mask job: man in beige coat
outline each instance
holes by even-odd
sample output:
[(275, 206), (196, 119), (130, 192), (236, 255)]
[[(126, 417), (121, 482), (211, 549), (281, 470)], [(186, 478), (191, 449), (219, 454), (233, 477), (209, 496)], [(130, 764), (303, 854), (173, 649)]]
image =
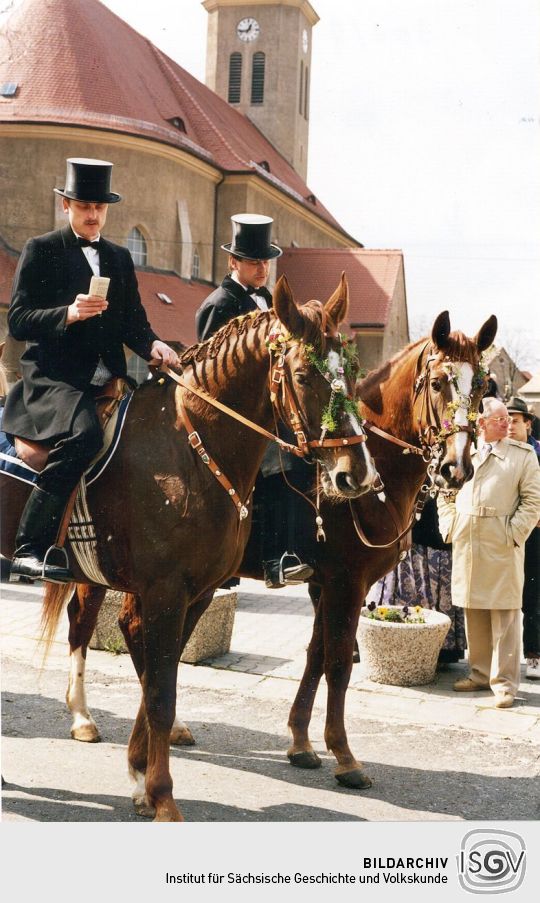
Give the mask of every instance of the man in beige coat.
[(504, 708), (512, 705), (519, 686), (520, 666), (520, 615), (524, 574), (524, 544), (540, 515), (540, 469), (533, 449), (526, 444), (507, 438), (509, 419), (505, 405), (496, 398), (485, 398), (483, 414), (479, 418), (479, 440), (477, 452), (473, 454), (474, 476), (457, 494), (455, 498), (441, 496), (438, 501), (440, 530), (444, 540), (453, 544), (452, 603), (465, 609), (465, 621), (469, 652), (470, 676), (453, 684), (456, 691), (493, 689), (497, 707)]

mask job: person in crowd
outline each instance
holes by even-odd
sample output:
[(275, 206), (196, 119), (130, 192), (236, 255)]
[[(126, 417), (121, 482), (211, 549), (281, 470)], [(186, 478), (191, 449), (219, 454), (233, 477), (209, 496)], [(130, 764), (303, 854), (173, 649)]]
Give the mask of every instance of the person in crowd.
[[(20, 361), (22, 379), (8, 392), (2, 425), (8, 436), (18, 436), (31, 441), (47, 443), (51, 452), (23, 511), (16, 538), (16, 548), (11, 574), (62, 583), (73, 579), (68, 567), (54, 563), (47, 552), (55, 543), (69, 497), (90, 461), (102, 447), (102, 431), (95, 411), (95, 397), (110, 378), (126, 376), (124, 344), (147, 361), (178, 365), (177, 353), (158, 338), (149, 325), (140, 297), (130, 251), (102, 238), (101, 233), (105, 225), (109, 204), (119, 202), (122, 196), (110, 190), (112, 163), (96, 159), (68, 158), (65, 188), (53, 190), (60, 195), (69, 223), (63, 228), (29, 240), (24, 247), (15, 274), (8, 324), (12, 338), (28, 343)], [(92, 276), (110, 277), (107, 298), (88, 292)]]
[(506, 708), (512, 706), (519, 687), (520, 669), (520, 614), (524, 576), (524, 544), (540, 516), (540, 469), (532, 446), (507, 438), (510, 417), (503, 402), (494, 398), (484, 398), (482, 412), (478, 419), (479, 434), (478, 449), (472, 454), (474, 475), (455, 496), (440, 494), (438, 501), (439, 519), (442, 538), (453, 545), (452, 592), (453, 604), (464, 608), (469, 658), (469, 676), (454, 683), (454, 691), (493, 690), (496, 708)]
[[(305, 581), (313, 574), (313, 568), (303, 558), (303, 546), (306, 534), (305, 525), (307, 505), (296, 500), (284, 481), (282, 471), (286, 472), (287, 477), (300, 491), (307, 491), (312, 476), (305, 464), (293, 455), (279, 452), (277, 445), (271, 443), (265, 454), (255, 489), (254, 504), (254, 519), (259, 514), (262, 530), (262, 552), (265, 581), (268, 588), (276, 588)], [(229, 272), (220, 285), (202, 304), (196, 314), (197, 335), (200, 341), (205, 341), (232, 318), (258, 309), (267, 310), (272, 306), (272, 295), (266, 287), (270, 269), (270, 261), (282, 254), (281, 248), (271, 242), (272, 218), (258, 214), (245, 213), (232, 216), (232, 241), (221, 246), (227, 252)], [(280, 436), (290, 442), (294, 441), (292, 434), (280, 428)], [(286, 538), (286, 548), (282, 546), (284, 533)]]
[(425, 504), (420, 518), (413, 526), (411, 548), (404, 559), (389, 573), (375, 584), (368, 593), (366, 604), (420, 606), (443, 612), (451, 619), (451, 625), (439, 656), (439, 664), (454, 663), (463, 658), (466, 645), (463, 609), (452, 606), (451, 585), (452, 557), (451, 545), (443, 541), (439, 531), (436, 500), (428, 498)]
[[(540, 551), (540, 524), (537, 523), (525, 544), (524, 571), (524, 583), (522, 601), (523, 623), (523, 651), (526, 662), (526, 678), (534, 680), (540, 679), (540, 589), (539, 585)], [(535, 417), (528, 409), (525, 400), (515, 395), (506, 405), (510, 418), (509, 437), (520, 442), (525, 442), (533, 448), (540, 463), (540, 442), (532, 436), (532, 428)]]

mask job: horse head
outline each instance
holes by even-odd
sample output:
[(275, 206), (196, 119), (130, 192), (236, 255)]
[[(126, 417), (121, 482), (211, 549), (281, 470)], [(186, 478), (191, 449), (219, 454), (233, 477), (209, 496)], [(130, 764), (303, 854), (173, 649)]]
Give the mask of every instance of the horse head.
[(480, 401), (487, 382), (488, 371), (481, 354), (493, 343), (497, 330), (497, 318), (492, 315), (483, 325), (475, 337), (471, 339), (460, 332), (451, 332), (449, 314), (445, 311), (436, 318), (431, 332), (431, 342), (423, 359), (423, 369), (416, 382), (415, 412), (424, 443), (433, 447), (433, 439), (439, 459), (435, 480), (440, 487), (453, 490), (461, 488), (473, 474), (470, 452), (471, 441), (475, 434), (475, 425)]
[(368, 491), (376, 480), (376, 468), (366, 446), (366, 437), (354, 398), (354, 388), (359, 368), (355, 344), (339, 333), (337, 327), (346, 316), (348, 305), (348, 283), (343, 273), (339, 285), (325, 304), (318, 301), (310, 301), (298, 308), (286, 278), (282, 276), (276, 284), (273, 299), (274, 310), (279, 320), (277, 330), (270, 333), (269, 344), (271, 352), (277, 355), (283, 369), (278, 391), (275, 383), (273, 392), (282, 420), (292, 425), (300, 447), (322, 465), (321, 480), (324, 493), (337, 499), (357, 497)]

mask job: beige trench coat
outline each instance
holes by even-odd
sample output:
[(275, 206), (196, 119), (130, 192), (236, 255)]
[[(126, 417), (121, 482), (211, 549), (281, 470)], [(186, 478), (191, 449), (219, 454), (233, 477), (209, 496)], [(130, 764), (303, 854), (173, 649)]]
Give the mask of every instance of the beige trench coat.
[(480, 464), (477, 452), (473, 452), (474, 477), (457, 493), (454, 501), (440, 496), (438, 502), (440, 531), (445, 541), (453, 543), (452, 583), (452, 603), (459, 607), (479, 609), (521, 609), (524, 577), (524, 543), (540, 517), (540, 470), (535, 452), (531, 446), (511, 439), (500, 440), (485, 461)]

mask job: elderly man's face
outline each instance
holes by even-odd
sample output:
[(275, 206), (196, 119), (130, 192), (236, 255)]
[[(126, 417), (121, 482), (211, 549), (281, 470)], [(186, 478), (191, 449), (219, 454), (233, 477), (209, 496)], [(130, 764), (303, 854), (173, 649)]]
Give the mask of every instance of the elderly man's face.
[(509, 432), (508, 433), (509, 437), (515, 440), (523, 442), (527, 442), (531, 424), (529, 419), (520, 413), (513, 412), (509, 414), (510, 418)]
[(78, 235), (89, 240), (94, 240), (102, 230), (106, 220), (108, 208), (108, 204), (104, 203), (84, 202), (63, 198), (63, 209), (68, 215), (70, 224), (74, 232)]
[(479, 417), (479, 426), (483, 433), (484, 439), (487, 442), (493, 443), (506, 437), (508, 433), (509, 423), (510, 419), (505, 405), (501, 402), (496, 401), (490, 408), (489, 411)]

